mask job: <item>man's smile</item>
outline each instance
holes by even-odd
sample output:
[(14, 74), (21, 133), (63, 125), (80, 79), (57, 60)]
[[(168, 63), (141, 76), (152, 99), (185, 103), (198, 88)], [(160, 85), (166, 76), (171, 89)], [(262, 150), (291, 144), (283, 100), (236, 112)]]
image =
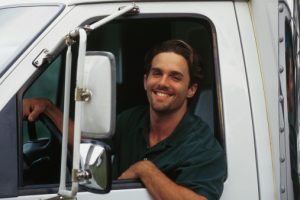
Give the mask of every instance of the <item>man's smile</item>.
[(162, 96), (163, 97), (170, 96), (170, 95), (165, 93), (159, 92), (153, 92), (158, 96)]
[(157, 90), (156, 90), (152, 91), (152, 92), (156, 97), (166, 99), (164, 98), (168, 98), (174, 96), (174, 95), (167, 91)]

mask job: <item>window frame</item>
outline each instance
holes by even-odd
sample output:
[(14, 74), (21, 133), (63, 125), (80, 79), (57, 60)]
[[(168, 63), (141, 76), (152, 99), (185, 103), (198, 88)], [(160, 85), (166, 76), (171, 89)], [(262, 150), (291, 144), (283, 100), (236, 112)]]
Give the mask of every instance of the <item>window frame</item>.
[(52, 62), (39, 68), (26, 82), (17, 93), (17, 106), (18, 114), (17, 112), (18, 121), (17, 119), (18, 126), (17, 130), (18, 136), (18, 174), (18, 195), (22, 196), (26, 195), (41, 194), (53, 194), (57, 193), (59, 184), (54, 184), (48, 183), (50, 184), (28, 185), (23, 185), (23, 146), (23, 118), (22, 113), (23, 101), (24, 95), (26, 92), (44, 72), (48, 70), (58, 57), (62, 55), (61, 60), (58, 78), (57, 88), (55, 90), (57, 91), (55, 104), (59, 106), (60, 101), (59, 94), (63, 92), (63, 87), (60, 87), (60, 85), (64, 86), (64, 81), (62, 78), (64, 77), (65, 59), (65, 55), (66, 49), (62, 49), (56, 56), (52, 61)]
[[(219, 139), (226, 152), (225, 129), (223, 111), (220, 71), (217, 40), (217, 35), (215, 27), (213, 23), (209, 18), (205, 16), (200, 14), (180, 13), (156, 13), (154, 14), (142, 14), (128, 18), (126, 17), (119, 17), (117, 21), (128, 20), (159, 19), (163, 18), (173, 20), (180, 18), (192, 19), (194, 21), (200, 20), (204, 20), (208, 23), (211, 30), (212, 44), (212, 56), (213, 68), (212, 89), (214, 93), (215, 122), (215, 127), (219, 128), (214, 130), (219, 133)], [(52, 193), (56, 193), (58, 190), (58, 185), (54, 184), (41, 185), (35, 186), (22, 187), (20, 184), (22, 180), (19, 180), (19, 195), (47, 194)], [(42, 67), (34, 73), (30, 79), (25, 83), (18, 93), (18, 106), (19, 110), (22, 110), (22, 101), (24, 93), (29, 87), (48, 67)], [(114, 181), (112, 187), (113, 190), (124, 189), (130, 189), (143, 188), (144, 186), (139, 182), (124, 180), (120, 181)], [(22, 137), (22, 131), (20, 127), (22, 127), (22, 113), (18, 112), (18, 131), (19, 139), (18, 146), (22, 145), (23, 140)], [(87, 20), (82, 24), (88, 24), (96, 20), (105, 17), (103, 16), (98, 16)], [(19, 162), (19, 175), (19, 179), (22, 175), (22, 162)], [(57, 99), (57, 105), (61, 106), (62, 101), (58, 94)], [(20, 147), (19, 154), (19, 161), (22, 156), (22, 150)], [(60, 82), (63, 82), (63, 74), (61, 71), (61, 78)], [(76, 65), (76, 60), (74, 60), (72, 65)], [(76, 53), (74, 53), (73, 58), (76, 57)], [(62, 50), (59, 54), (64, 54)], [(62, 95), (62, 91), (60, 91), (60, 95)], [(53, 63), (51, 63), (47, 66), (49, 66)]]
[[(201, 14), (189, 13), (156, 13), (150, 14), (144, 13), (146, 14), (141, 14), (134, 16), (130, 16), (130, 18), (122, 16), (115, 21), (137, 20), (150, 19), (177, 19), (175, 18), (184, 19), (191, 19), (191, 21), (203, 20), (207, 22), (209, 26), (210, 30), (212, 34), (212, 40), (213, 68), (213, 72), (212, 89), (214, 93), (214, 105), (216, 114), (215, 115), (216, 119), (214, 119), (215, 123), (215, 127), (219, 127), (215, 130), (219, 135), (218, 139), (226, 152), (225, 130), (223, 110), (223, 106), (222, 101), (223, 103), (221, 84), (221, 78), (218, 51), (217, 34), (216, 29), (211, 19), (206, 16)], [(86, 24), (90, 24), (95, 21), (100, 20), (106, 16), (96, 16), (85, 21), (80, 25), (82, 26)]]

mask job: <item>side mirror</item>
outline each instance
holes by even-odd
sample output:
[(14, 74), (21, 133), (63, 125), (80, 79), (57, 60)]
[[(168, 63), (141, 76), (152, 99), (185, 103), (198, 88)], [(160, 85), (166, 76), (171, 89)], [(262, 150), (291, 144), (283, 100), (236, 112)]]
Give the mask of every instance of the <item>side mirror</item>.
[(84, 189), (96, 193), (107, 193), (110, 191), (112, 182), (111, 177), (111, 155), (109, 146), (101, 142), (97, 141), (92, 141), (84, 140), (80, 145), (80, 171), (81, 175), (79, 179), (79, 185)]
[(86, 102), (83, 106), (81, 114), (81, 127), (82, 135), (91, 138), (106, 138), (110, 137), (114, 133), (115, 121), (116, 99), (115, 101), (116, 93), (116, 70), (115, 59), (112, 53), (106, 52), (87, 52), (85, 59), (85, 64), (83, 80), (83, 86), (86, 91), (84, 91), (87, 95), (83, 97)]

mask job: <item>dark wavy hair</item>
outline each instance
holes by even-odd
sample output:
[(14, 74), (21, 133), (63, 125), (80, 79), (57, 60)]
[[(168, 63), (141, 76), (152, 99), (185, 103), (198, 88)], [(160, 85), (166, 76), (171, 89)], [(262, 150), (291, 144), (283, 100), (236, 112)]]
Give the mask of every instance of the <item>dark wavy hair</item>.
[(194, 51), (192, 47), (184, 41), (182, 40), (168, 40), (156, 46), (147, 53), (145, 57), (145, 74), (149, 74), (151, 68), (153, 58), (160, 53), (167, 52), (171, 52), (175, 53), (184, 57), (187, 62), (189, 68), (189, 72), (190, 80), (189, 87), (193, 85), (195, 83), (199, 84), (200, 81), (203, 77), (203, 70), (202, 63), (198, 54)]

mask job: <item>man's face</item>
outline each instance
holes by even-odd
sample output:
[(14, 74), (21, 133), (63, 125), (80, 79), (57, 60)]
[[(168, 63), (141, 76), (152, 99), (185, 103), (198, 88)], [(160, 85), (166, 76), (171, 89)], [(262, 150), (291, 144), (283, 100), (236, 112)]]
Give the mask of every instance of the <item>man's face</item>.
[(189, 89), (189, 84), (190, 78), (189, 74), (188, 65), (185, 59), (181, 55), (171, 52), (164, 52), (157, 55), (153, 58), (151, 68), (149, 74), (144, 76), (144, 85), (150, 105), (151, 110), (157, 112), (161, 113), (165, 113), (172, 112), (180, 110), (183, 112), (185, 112), (187, 108), (187, 98), (191, 98), (195, 93), (197, 89), (197, 84), (192, 85)]

